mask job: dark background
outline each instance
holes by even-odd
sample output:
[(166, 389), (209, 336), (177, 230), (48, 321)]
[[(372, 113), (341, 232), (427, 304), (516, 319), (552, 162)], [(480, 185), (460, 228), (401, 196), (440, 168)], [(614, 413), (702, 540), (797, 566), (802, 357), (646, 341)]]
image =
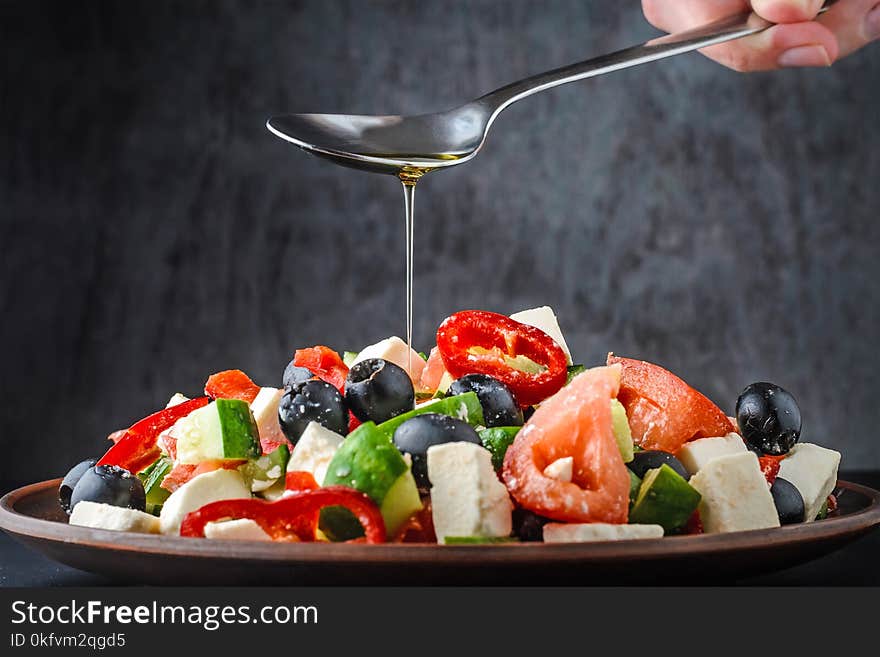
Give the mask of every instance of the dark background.
[[(521, 77), (642, 41), (658, 33), (643, 20), (638, 2), (551, 1), (47, 2), (1, 0), (0, 5), (0, 342), (3, 346), (0, 480), (27, 481), (60, 475), (74, 462), (105, 449), (105, 435), (160, 407), (174, 391), (196, 394), (211, 371), (241, 367), (262, 385), (276, 385), (293, 349), (319, 343), (352, 350), (405, 330), (403, 197), (396, 180), (332, 166), (272, 136), (263, 126), (268, 115), (288, 111), (411, 113), (444, 109)], [(880, 203), (880, 51), (875, 45), (827, 69), (739, 75), (693, 54), (553, 90), (519, 103), (498, 118), (487, 146), (472, 163), (424, 179), (417, 193), (415, 343), (427, 351), (440, 320), (459, 308), (482, 308), (506, 313), (546, 303), (555, 308), (576, 361), (599, 363), (608, 351), (661, 362), (731, 411), (738, 392), (752, 380), (774, 380), (794, 392), (804, 410), (804, 438), (842, 450), (844, 469), (880, 468), (877, 448)]]

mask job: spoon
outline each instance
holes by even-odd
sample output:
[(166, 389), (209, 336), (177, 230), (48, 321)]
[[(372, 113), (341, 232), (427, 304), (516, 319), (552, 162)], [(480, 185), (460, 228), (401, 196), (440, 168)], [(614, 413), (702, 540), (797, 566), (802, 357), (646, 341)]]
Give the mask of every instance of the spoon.
[[(758, 33), (774, 25), (753, 13), (743, 12), (690, 30), (653, 39), (642, 44), (535, 75), (503, 87), (451, 110), (415, 116), (384, 116), (329, 114), (290, 114), (271, 117), (266, 124), (271, 132), (313, 154), (327, 158), (341, 165), (400, 176), (409, 174), (416, 178), (427, 171), (461, 164), (473, 158), (480, 150), (494, 121), (502, 111), (518, 100), (557, 86), (650, 62)], [(819, 12), (825, 12), (835, 0), (830, 0)]]

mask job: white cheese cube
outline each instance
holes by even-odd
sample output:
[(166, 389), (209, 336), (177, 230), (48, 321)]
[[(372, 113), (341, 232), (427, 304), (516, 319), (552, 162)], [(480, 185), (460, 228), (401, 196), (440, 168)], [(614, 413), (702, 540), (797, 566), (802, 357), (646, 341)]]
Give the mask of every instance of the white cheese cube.
[(246, 485), (242, 476), (237, 470), (220, 469), (198, 475), (181, 486), (170, 495), (163, 505), (159, 517), (161, 534), (179, 534), (181, 523), (187, 514), (215, 501), (231, 499), (244, 499), (251, 498), (251, 493)]
[(280, 424), (278, 410), (280, 400), (285, 390), (268, 387), (263, 387), (251, 403), (250, 407), (257, 425), (260, 439), (262, 444), (280, 444), (287, 441)]
[(571, 482), (573, 474), (573, 457), (570, 456), (561, 458), (553, 462), (546, 467), (543, 472), (544, 476), (563, 482)]
[(838, 467), (842, 456), (839, 452), (809, 443), (801, 443), (794, 446), (786, 458), (781, 461), (778, 476), (788, 481), (797, 488), (804, 500), (806, 521), (814, 520), (836, 485)]
[(663, 526), (648, 524), (619, 524), (597, 523), (546, 523), (543, 528), (543, 541), (549, 543), (588, 542), (661, 538), (664, 534)]
[(699, 439), (688, 442), (679, 450), (677, 456), (691, 475), (695, 474), (710, 461), (721, 456), (749, 451), (740, 435), (736, 433), (730, 433), (723, 437), (712, 437)]
[(246, 540), (271, 541), (271, 538), (255, 520), (246, 519), (238, 519), (207, 523), (204, 529), (205, 537), (209, 539), (224, 540)]
[(76, 504), (72, 511), (69, 522), (72, 525), (117, 531), (123, 531), (145, 533), (159, 533), (160, 529), (159, 518), (152, 515), (138, 510), (88, 501), (81, 501)]
[(318, 484), (322, 485), (329, 465), (336, 452), (344, 440), (344, 437), (316, 422), (310, 422), (307, 426), (293, 450), (287, 465), (287, 472), (302, 471), (311, 473)]
[(552, 338), (563, 350), (566, 355), (568, 365), (572, 364), (571, 354), (563, 336), (556, 316), (553, 310), (548, 306), (544, 306), (521, 311), (510, 315), (510, 319), (532, 326), (541, 330)]
[(181, 393), (177, 392), (171, 397), (166, 405), (166, 409), (180, 404), (190, 399)]
[(698, 508), (705, 533), (731, 532), (780, 526), (777, 512), (765, 478), (761, 471), (757, 457), (753, 452), (747, 452), (715, 457), (705, 465), (688, 482), (703, 496)]
[(406, 342), (396, 336), (392, 336), (375, 344), (365, 347), (354, 359), (352, 366), (364, 360), (371, 358), (380, 358), (391, 362), (407, 371), (415, 386), (418, 387), (426, 362), (415, 350), (410, 349)]
[(432, 518), (438, 542), (443, 544), (447, 536), (467, 536), (496, 537), (509, 535), (512, 528), (511, 512), (513, 507), (506, 488), (499, 480), (492, 465), (490, 452), (481, 446), (467, 442), (454, 442), (431, 446), (427, 452), (427, 463), (428, 477), (431, 483)]

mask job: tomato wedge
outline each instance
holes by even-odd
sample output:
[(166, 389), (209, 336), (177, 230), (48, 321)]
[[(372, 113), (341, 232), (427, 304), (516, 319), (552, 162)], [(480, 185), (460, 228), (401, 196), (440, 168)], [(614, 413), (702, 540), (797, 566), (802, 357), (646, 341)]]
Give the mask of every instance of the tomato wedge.
[(619, 364), (623, 367), (618, 398), (625, 407), (634, 441), (645, 449), (657, 449), (675, 453), (688, 441), (698, 438), (721, 436), (736, 431), (736, 427), (721, 409), (710, 400), (678, 377), (660, 366), (643, 361), (608, 355), (607, 365)]
[[(456, 313), (443, 320), (437, 332), (437, 348), (447, 371), (455, 378), (471, 373), (484, 373), (508, 385), (520, 406), (534, 405), (555, 393), (565, 384), (567, 376), (567, 357), (561, 347), (548, 335), (539, 329), (516, 321), (504, 315), (485, 311), (469, 310)], [(521, 363), (523, 356), (531, 362), (530, 367), (524, 368)]]
[(211, 503), (187, 515), (181, 524), (180, 535), (187, 537), (203, 537), (205, 525), (210, 522), (228, 519), (253, 519), (274, 540), (289, 540), (314, 541), (320, 509), (329, 506), (343, 506), (353, 513), (365, 529), (365, 543), (384, 543), (386, 538), (384, 521), (377, 505), (365, 494), (344, 486), (331, 486), (323, 488), (303, 491), (286, 496), (274, 502), (269, 502), (255, 498), (226, 500)]
[[(620, 379), (620, 367), (599, 367), (588, 370), (574, 378), (567, 386), (541, 404), (519, 432), (505, 455), (502, 476), (509, 491), (519, 505), (540, 515), (563, 522), (603, 522), (619, 524), (626, 523), (628, 514), (630, 478), (613, 434), (610, 400), (616, 396)], [(569, 482), (557, 480), (544, 474), (545, 467), (564, 457), (573, 457), (573, 479)]]
[(198, 397), (156, 412), (133, 424), (117, 442), (102, 456), (96, 465), (115, 465), (125, 469), (134, 474), (149, 466), (160, 456), (161, 452), (157, 444), (159, 434), (170, 427), (178, 420), (198, 408), (205, 406), (210, 400), (206, 397)]
[(260, 389), (245, 373), (239, 370), (228, 370), (212, 374), (205, 383), (205, 394), (214, 399), (222, 398), (227, 399), (235, 399), (245, 401), (250, 404), (256, 397)]
[(763, 455), (758, 458), (759, 465), (767, 483), (771, 486), (773, 485), (780, 469), (781, 462), (787, 455)]
[(334, 386), (344, 394), (344, 387), (349, 368), (345, 364), (337, 352), (326, 346), (318, 345), (310, 348), (296, 350), (293, 361), (295, 366), (307, 368), (320, 379)]

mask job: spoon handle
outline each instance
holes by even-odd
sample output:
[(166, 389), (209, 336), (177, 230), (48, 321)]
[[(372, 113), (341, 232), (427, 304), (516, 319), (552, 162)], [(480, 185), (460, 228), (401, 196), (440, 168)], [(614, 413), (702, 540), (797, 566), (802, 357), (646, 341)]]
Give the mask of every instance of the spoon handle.
[[(739, 14), (723, 18), (690, 30), (653, 39), (642, 44), (535, 75), (503, 87), (480, 98), (479, 102), (489, 105), (493, 110), (493, 118), (512, 103), (539, 92), (564, 84), (616, 71), (759, 33), (774, 24), (751, 12), (744, 12)], [(828, 0), (820, 10), (820, 14), (828, 10), (837, 0)]]

